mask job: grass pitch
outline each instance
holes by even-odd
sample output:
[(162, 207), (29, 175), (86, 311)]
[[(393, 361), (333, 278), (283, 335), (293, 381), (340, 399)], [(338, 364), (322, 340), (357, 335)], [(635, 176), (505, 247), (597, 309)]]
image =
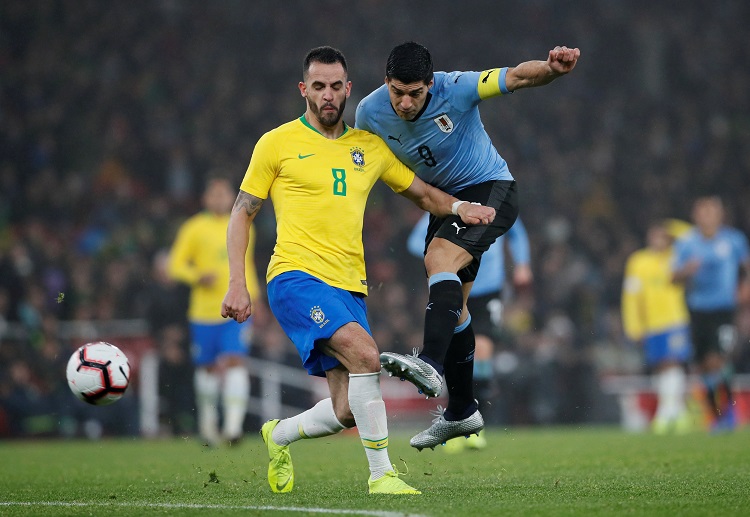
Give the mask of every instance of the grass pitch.
[(250, 435), (236, 448), (207, 449), (193, 439), (74, 441), (32, 441), (0, 443), (0, 515), (111, 515), (126, 516), (157, 515), (371, 515), (381, 517), (401, 515), (447, 516), (564, 515), (747, 515), (750, 510), (750, 433), (746, 430), (716, 437), (698, 433), (681, 436), (655, 436), (647, 434), (627, 434), (615, 429), (587, 428), (489, 430), (487, 449), (449, 454), (442, 448), (418, 452), (408, 446), (409, 434), (401, 432), (390, 435), (390, 457), (402, 472), (408, 466), (407, 482), (423, 491), (422, 496), (368, 496), (366, 458), (355, 433), (292, 444), (296, 480), (292, 493), (272, 494), (266, 480), (266, 450), (259, 436)]

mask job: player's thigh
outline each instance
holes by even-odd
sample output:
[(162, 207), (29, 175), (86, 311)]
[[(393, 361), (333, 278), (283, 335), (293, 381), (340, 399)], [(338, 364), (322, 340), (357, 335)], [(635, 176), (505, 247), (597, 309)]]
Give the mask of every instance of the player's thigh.
[(455, 273), (468, 265), (472, 262), (473, 257), (468, 251), (457, 244), (442, 238), (434, 238), (430, 243), (424, 258), (425, 267), (429, 276), (441, 272), (451, 272)]
[(355, 322), (369, 335), (370, 333), (365, 302), (361, 295), (332, 287), (319, 279), (299, 271), (291, 271), (275, 277), (268, 285), (268, 303), (277, 320), (298, 351), (305, 367), (311, 375), (324, 376), (326, 371), (341, 364), (338, 358), (325, 351), (329, 341), (338, 330), (350, 323)]

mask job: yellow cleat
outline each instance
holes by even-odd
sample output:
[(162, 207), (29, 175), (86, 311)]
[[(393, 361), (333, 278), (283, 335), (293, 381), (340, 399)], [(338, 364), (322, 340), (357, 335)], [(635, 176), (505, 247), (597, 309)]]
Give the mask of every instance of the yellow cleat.
[(268, 468), (268, 482), (273, 492), (278, 493), (290, 492), (294, 484), (294, 472), (291, 458), (288, 446), (281, 446), (276, 444), (272, 438), (272, 432), (279, 422), (278, 418), (266, 422), (261, 429), (261, 435), (267, 447), (270, 460)]
[(487, 447), (487, 442), (483, 428), (478, 434), (473, 434), (468, 437), (465, 442), (465, 447), (469, 449), (483, 449)]
[(384, 494), (407, 495), (414, 495), (421, 494), (420, 491), (412, 487), (399, 478), (399, 474), (395, 471), (391, 470), (391, 471), (386, 472), (384, 476), (374, 481), (372, 479), (368, 480), (369, 490), (369, 494)]
[(454, 438), (447, 441), (444, 446), (440, 449), (444, 452), (449, 454), (453, 454), (462, 452), (465, 448), (466, 444), (464, 443), (466, 439), (462, 438)]

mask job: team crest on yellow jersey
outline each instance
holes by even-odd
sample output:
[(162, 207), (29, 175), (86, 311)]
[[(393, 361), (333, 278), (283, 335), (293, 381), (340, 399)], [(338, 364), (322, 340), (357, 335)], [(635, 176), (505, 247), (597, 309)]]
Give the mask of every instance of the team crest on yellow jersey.
[(365, 160), (365, 155), (364, 150), (359, 147), (354, 147), (350, 149), (350, 154), (356, 170), (360, 172), (364, 172)]

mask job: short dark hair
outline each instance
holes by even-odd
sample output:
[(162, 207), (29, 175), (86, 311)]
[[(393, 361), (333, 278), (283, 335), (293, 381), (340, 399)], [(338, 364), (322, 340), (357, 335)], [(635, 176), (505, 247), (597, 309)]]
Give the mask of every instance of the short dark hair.
[(391, 52), (388, 58), (386, 66), (386, 78), (391, 79), (395, 79), (403, 83), (407, 84), (421, 81), (427, 84), (433, 79), (433, 65), (430, 53), (425, 47), (420, 44), (413, 41), (409, 41), (396, 46)]
[(303, 78), (306, 78), (310, 67), (311, 63), (318, 62), (325, 64), (331, 64), (340, 63), (346, 73), (347, 71), (348, 73), (346, 59), (343, 53), (338, 49), (328, 46), (321, 46), (311, 49), (307, 54), (303, 63)]

